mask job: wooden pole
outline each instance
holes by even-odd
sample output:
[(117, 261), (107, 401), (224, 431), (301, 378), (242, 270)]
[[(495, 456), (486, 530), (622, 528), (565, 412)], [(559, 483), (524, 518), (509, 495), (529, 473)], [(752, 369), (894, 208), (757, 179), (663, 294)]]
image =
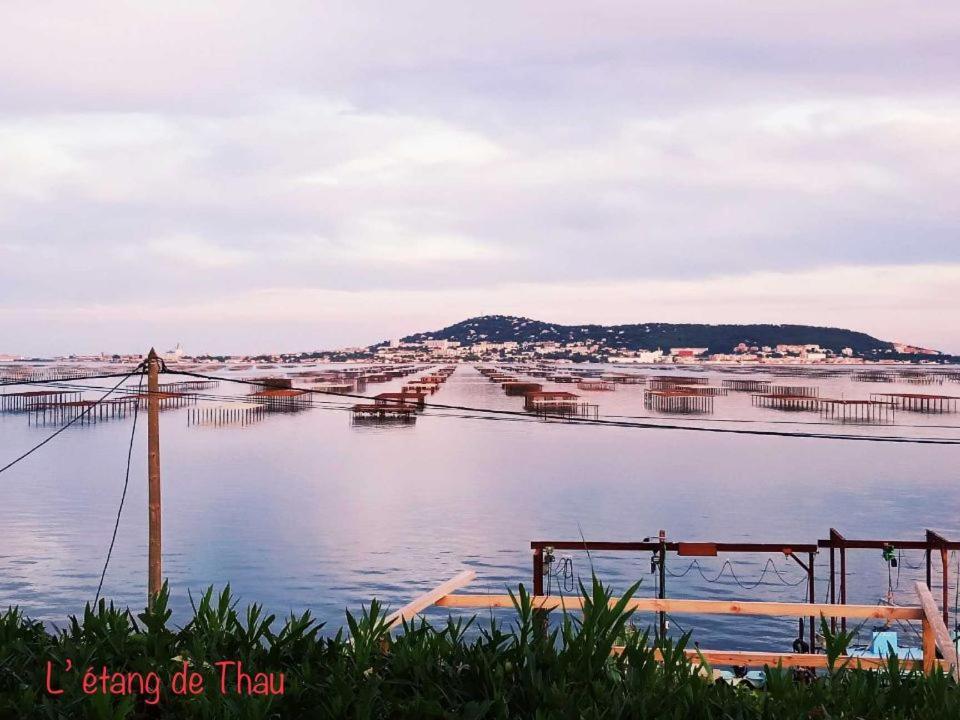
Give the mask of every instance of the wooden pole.
[(159, 415), (159, 377), (160, 361), (155, 351), (152, 347), (147, 358), (148, 376), (148, 535), (149, 539), (148, 558), (148, 607), (151, 607), (162, 586), (161, 551), (161, 501)]
[(915, 588), (924, 613), (922, 625), (923, 660), (925, 672), (930, 673), (934, 664), (936, 650), (939, 646), (940, 651), (954, 678), (960, 681), (960, 669), (957, 658), (956, 646), (946, 626), (943, 622), (938, 609), (928, 586), (921, 582), (916, 581)]
[(415, 599), (390, 615), (387, 619), (388, 626), (392, 628), (400, 625), (405, 621), (410, 621), (425, 609), (433, 605), (439, 600), (455, 591), (464, 587), (477, 577), (474, 571), (467, 570), (459, 573), (449, 580)]

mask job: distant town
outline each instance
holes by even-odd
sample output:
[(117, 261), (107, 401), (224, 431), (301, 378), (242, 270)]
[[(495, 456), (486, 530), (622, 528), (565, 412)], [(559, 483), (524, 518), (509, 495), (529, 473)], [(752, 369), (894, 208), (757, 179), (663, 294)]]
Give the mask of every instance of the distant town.
[[(513, 362), (550, 361), (580, 363), (647, 364), (900, 364), (904, 363), (939, 364), (960, 362), (960, 357), (906, 343), (885, 341), (851, 330), (792, 325), (692, 325), (658, 324), (611, 326), (564, 326), (511, 316), (496, 315), (472, 318), (440, 330), (382, 341), (373, 345), (324, 350), (233, 355), (191, 354), (180, 345), (161, 353), (167, 362), (368, 362), (390, 364), (417, 362)], [(0, 354), (0, 362), (55, 361), (127, 362), (139, 360), (143, 355), (105, 352), (93, 355), (73, 355), (37, 358)]]

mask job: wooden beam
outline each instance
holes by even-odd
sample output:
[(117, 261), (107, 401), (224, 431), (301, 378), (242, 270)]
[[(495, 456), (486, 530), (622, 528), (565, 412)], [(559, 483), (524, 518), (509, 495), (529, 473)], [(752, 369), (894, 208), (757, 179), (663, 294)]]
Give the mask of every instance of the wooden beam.
[[(775, 653), (767, 652), (686, 649), (683, 654), (696, 665), (701, 664), (701, 659), (712, 666), (776, 667), (779, 663), (780, 667), (796, 667), (827, 668), (828, 664), (826, 654)], [(887, 658), (871, 657), (841, 656), (837, 659), (835, 667), (846, 667), (850, 669), (878, 669), (887, 666)], [(900, 666), (908, 670), (920, 670), (923, 666), (923, 661), (915, 660), (900, 660)], [(626, 648), (622, 646), (614, 646), (611, 654), (622, 654)], [(655, 650), (655, 658), (662, 663), (662, 656), (659, 650)], [(946, 665), (945, 661), (939, 661), (941, 665)]]
[(927, 669), (928, 660), (935, 657), (935, 649), (939, 648), (946, 665), (950, 668), (954, 678), (960, 681), (960, 669), (957, 656), (956, 647), (943, 620), (939, 610), (927, 585), (920, 581), (915, 581), (915, 588), (924, 614), (923, 631), (922, 637), (925, 667)]
[(715, 543), (680, 542), (678, 545), (678, 556), (683, 557), (691, 556), (696, 557), (713, 557), (717, 556), (717, 547)]
[[(924, 615), (921, 607), (865, 605), (847, 605), (816, 603), (752, 602), (679, 599), (638, 598), (630, 601), (625, 608), (639, 612), (665, 612), (675, 614), (713, 614), (759, 616), (778, 616), (793, 617), (815, 616), (896, 620), (921, 620)], [(482, 595), (452, 594), (438, 600), (436, 604), (445, 607), (468, 608), (512, 608), (513, 604), (509, 595)], [(583, 599), (579, 597), (534, 596), (532, 600), (534, 608), (547, 610), (560, 609), (582, 611)], [(618, 599), (613, 597), (609, 602), (612, 607)]]
[(387, 618), (390, 628), (400, 625), (404, 620), (409, 620), (427, 608), (435, 604), (454, 591), (467, 585), (476, 578), (476, 573), (470, 570), (466, 570), (459, 573), (449, 580), (443, 583), (426, 593), (416, 598), (406, 605), (393, 613)]

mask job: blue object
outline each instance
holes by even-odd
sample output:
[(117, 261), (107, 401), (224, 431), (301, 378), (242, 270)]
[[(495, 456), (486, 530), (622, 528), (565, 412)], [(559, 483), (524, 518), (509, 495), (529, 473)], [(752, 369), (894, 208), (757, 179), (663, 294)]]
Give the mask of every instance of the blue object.
[(869, 646), (850, 649), (848, 654), (853, 657), (876, 657), (883, 658), (895, 656), (902, 660), (922, 660), (922, 649), (915, 647), (900, 647), (896, 630), (874, 630)]

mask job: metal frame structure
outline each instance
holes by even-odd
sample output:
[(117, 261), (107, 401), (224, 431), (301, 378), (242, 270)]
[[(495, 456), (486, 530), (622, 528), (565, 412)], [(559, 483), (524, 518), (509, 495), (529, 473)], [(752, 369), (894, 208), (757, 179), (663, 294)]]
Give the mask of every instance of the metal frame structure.
[[(868, 539), (848, 539), (832, 527), (828, 538), (819, 540), (815, 543), (740, 543), (667, 541), (665, 530), (660, 532), (657, 540), (645, 539), (639, 542), (599, 541), (559, 541), (537, 540), (529, 543), (533, 554), (533, 581), (534, 595), (544, 595), (544, 553), (546, 549), (619, 552), (650, 552), (654, 554), (653, 563), (658, 574), (658, 599), (666, 600), (666, 553), (676, 553), (678, 557), (714, 557), (721, 554), (758, 553), (769, 554), (780, 553), (794, 560), (807, 574), (809, 603), (816, 603), (815, 556), (823, 549), (829, 549), (829, 603), (847, 605), (847, 582), (846, 551), (851, 550), (921, 550), (925, 552), (926, 585), (931, 587), (933, 572), (933, 552), (939, 552), (942, 578), (942, 620), (949, 627), (949, 595), (950, 577), (948, 552), (960, 550), (960, 541), (949, 540), (932, 530), (926, 529), (924, 540)], [(816, 616), (809, 617), (809, 645), (812, 653), (816, 648)], [(658, 633), (663, 636), (666, 632), (666, 612), (659, 612)], [(841, 628), (846, 630), (846, 618), (841, 616)], [(836, 618), (831, 620), (832, 628), (836, 629)], [(807, 558), (806, 562), (800, 558), (805, 554)]]
[[(932, 579), (932, 552), (938, 550), (941, 560), (942, 582), (942, 614), (944, 623), (949, 625), (949, 571), (948, 552), (960, 549), (960, 542), (948, 540), (933, 530), (926, 529), (924, 540), (866, 539), (848, 539), (834, 528), (831, 528), (827, 539), (818, 540), (817, 545), (830, 551), (830, 573), (829, 582), (831, 604), (846, 604), (847, 592), (846, 551), (871, 549), (876, 550), (896, 549), (901, 550), (924, 550), (925, 556), (926, 584), (930, 587)], [(846, 619), (842, 618), (841, 628), (846, 630)], [(836, 581), (839, 572), (839, 583)]]
[[(747, 553), (780, 553), (793, 559), (806, 573), (808, 584), (808, 596), (811, 603), (815, 603), (815, 557), (818, 551), (817, 544), (791, 543), (740, 543), (667, 541), (665, 531), (660, 530), (657, 541), (626, 542), (592, 541), (532, 541), (530, 545), (533, 555), (533, 579), (534, 595), (544, 595), (544, 549), (627, 552), (652, 552), (655, 556), (653, 561), (658, 571), (658, 599), (666, 600), (666, 557), (668, 552), (676, 552), (678, 557), (714, 557), (722, 553), (730, 554)], [(816, 637), (815, 617), (811, 616), (809, 626), (809, 642), (811, 651), (815, 649)], [(658, 612), (658, 634), (663, 637), (666, 633), (666, 612)], [(807, 554), (807, 562), (802, 561), (797, 554)]]

